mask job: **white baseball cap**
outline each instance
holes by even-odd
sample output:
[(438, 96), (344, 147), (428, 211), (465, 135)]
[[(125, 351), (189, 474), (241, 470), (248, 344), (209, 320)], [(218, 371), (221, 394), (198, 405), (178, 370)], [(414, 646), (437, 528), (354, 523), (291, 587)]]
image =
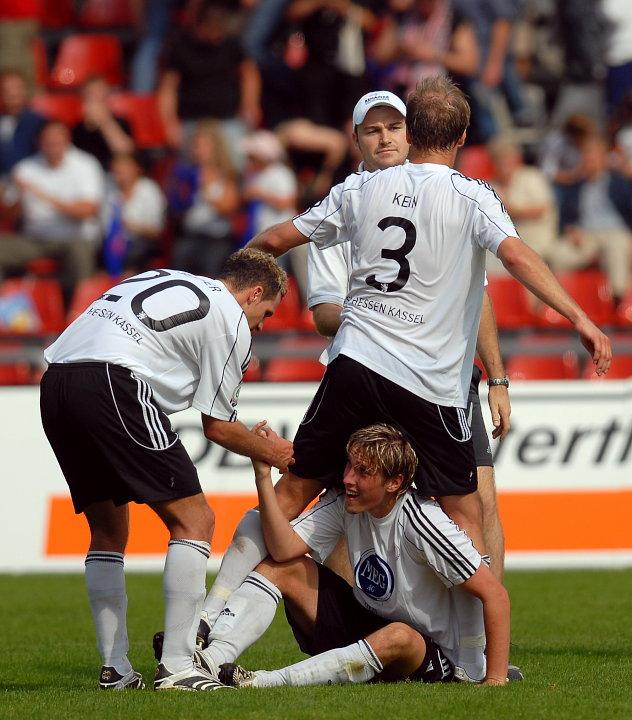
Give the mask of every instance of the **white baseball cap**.
[(389, 106), (401, 113), (403, 117), (406, 117), (406, 105), (401, 99), (391, 92), (383, 90), (381, 91), (374, 91), (366, 94), (359, 99), (355, 106), (353, 113), (353, 124), (354, 128), (363, 122), (368, 111), (373, 108), (379, 106)]

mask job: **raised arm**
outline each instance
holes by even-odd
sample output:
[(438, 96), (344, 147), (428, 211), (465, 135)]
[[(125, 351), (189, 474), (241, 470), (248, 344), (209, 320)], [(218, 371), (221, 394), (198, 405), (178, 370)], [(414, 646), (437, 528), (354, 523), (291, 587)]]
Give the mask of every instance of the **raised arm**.
[[(270, 464), (253, 460), (253, 465), (258, 496), (261, 521), (266, 546), (272, 558), (277, 562), (285, 562), (306, 554), (310, 549), (302, 539), (293, 529), (285, 514), (279, 505), (272, 481)], [(255, 437), (262, 433), (267, 438), (272, 431), (263, 423), (258, 423), (250, 433)]]
[(565, 291), (540, 256), (517, 237), (507, 237), (501, 243), (497, 253), (505, 268), (537, 297), (568, 319), (578, 333), (582, 343), (591, 356), (598, 375), (606, 374), (610, 366), (612, 357), (611, 345), (607, 336), (591, 321), (583, 310)]
[[(487, 373), (490, 378), (505, 378), (505, 371), (500, 349), (497, 329), (491, 300), (486, 290), (483, 297), (482, 309), (477, 341), (477, 351)], [(488, 401), (494, 427), (492, 438), (505, 438), (510, 428), (510, 417), (511, 409), (507, 387), (503, 385), (491, 385), (488, 390)]]
[(302, 234), (295, 226), (291, 220), (288, 220), (275, 225), (253, 237), (248, 244), (248, 247), (253, 247), (269, 253), (276, 257), (283, 254), (294, 247), (307, 243), (310, 239)]
[(506, 683), (508, 666), (510, 635), (510, 602), (508, 593), (501, 583), (494, 577), (490, 569), (482, 562), (475, 573), (462, 584), (463, 589), (479, 598), (482, 602), (486, 640), (486, 650), (487, 668), (484, 684), (495, 685), (502, 685)]

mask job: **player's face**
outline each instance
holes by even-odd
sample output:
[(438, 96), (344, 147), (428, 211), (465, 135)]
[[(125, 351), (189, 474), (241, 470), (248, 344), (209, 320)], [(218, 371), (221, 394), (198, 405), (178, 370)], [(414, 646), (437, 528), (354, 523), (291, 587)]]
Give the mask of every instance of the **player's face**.
[(368, 111), (363, 122), (355, 128), (354, 138), (367, 170), (372, 171), (403, 164), (408, 154), (409, 146), (406, 140), (406, 133), (405, 118), (394, 108), (387, 106), (378, 106)]
[(262, 299), (260, 297), (248, 302), (243, 308), (248, 321), (249, 327), (252, 331), (261, 331), (265, 320), (274, 314), (281, 300), (281, 296), (279, 292), (273, 299)]
[(361, 457), (350, 454), (343, 479), (345, 491), (345, 510), (350, 513), (355, 514), (367, 511), (376, 517), (383, 517), (392, 509), (396, 495), (389, 488), (389, 484), (382, 472), (375, 472), (366, 466)]

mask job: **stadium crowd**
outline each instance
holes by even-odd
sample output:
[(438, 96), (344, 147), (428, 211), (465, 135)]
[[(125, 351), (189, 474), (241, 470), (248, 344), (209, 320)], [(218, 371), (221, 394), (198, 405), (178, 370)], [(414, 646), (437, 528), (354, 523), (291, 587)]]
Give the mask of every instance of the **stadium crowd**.
[[(628, 332), (632, 322), (631, 263), (632, 257), (632, 7), (624, 0), (245, 0), (68, 0), (0, 1), (0, 281), (0, 334), (57, 331), (121, 275), (164, 266), (214, 277), (227, 256), (261, 230), (295, 215), (356, 169), (359, 159), (352, 137), (351, 112), (359, 96), (372, 89), (389, 89), (404, 98), (420, 79), (445, 72), (467, 92), (473, 112), (467, 141), (456, 166), (463, 174), (489, 182), (502, 199), (522, 238), (543, 256), (573, 294), (605, 324)], [(531, 304), (489, 253), (490, 290), (502, 332), (528, 328), (567, 329), (560, 316)], [(302, 332), (314, 328), (301, 308), (306, 296), (306, 254), (298, 247), (285, 262), (294, 279), (280, 326)], [(60, 288), (61, 326), (47, 326), (45, 316)], [(41, 280), (48, 284), (42, 298), (28, 289)]]

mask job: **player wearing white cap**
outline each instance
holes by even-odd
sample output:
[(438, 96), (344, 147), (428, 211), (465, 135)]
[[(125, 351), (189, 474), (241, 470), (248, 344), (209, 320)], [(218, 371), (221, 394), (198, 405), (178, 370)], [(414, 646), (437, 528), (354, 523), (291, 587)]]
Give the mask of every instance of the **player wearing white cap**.
[(278, 255), (299, 244), (312, 242), (321, 249), (346, 241), (351, 244), (351, 276), (340, 327), (331, 349), (331, 362), (294, 439), (295, 466), (279, 480), (283, 493), (279, 499), (284, 510), (299, 508), (322, 487), (335, 482), (346, 462), (344, 444), (351, 433), (370, 422), (388, 422), (403, 428), (421, 460), (415, 484), (426, 495), (436, 497), (447, 514), (468, 532), (478, 550), (484, 551), (480, 506), (474, 494), (477, 484), (471, 433), (465, 412), (483, 293), (485, 250), (495, 252), (512, 275), (572, 323), (601, 375), (609, 369), (611, 358), (610, 342), (561, 286), (539, 256), (518, 238), (514, 227), (497, 195), (485, 183), (467, 178), (452, 169), (458, 149), (464, 143), (471, 110), (463, 93), (445, 77), (425, 79), (408, 98), (406, 124), (410, 144), (409, 163), (373, 173), (355, 173), (330, 191), (328, 197), (292, 222), (283, 222), (254, 238), (251, 245)]

